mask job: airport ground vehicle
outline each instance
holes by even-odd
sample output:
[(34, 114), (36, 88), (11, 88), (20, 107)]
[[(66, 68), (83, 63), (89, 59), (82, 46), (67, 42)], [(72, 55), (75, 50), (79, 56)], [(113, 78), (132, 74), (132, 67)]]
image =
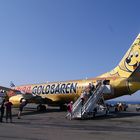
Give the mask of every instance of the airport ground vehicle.
[(125, 110), (129, 107), (128, 106), (125, 102), (119, 102), (115, 105), (115, 109), (116, 113), (118, 111), (127, 111)]
[(136, 109), (136, 111), (140, 111), (140, 106), (137, 106)]

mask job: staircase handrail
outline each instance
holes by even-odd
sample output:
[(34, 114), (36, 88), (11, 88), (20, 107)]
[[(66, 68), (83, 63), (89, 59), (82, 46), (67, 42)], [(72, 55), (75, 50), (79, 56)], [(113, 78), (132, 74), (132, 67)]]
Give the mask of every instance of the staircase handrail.
[[(102, 92), (104, 89), (104, 85), (100, 85), (100, 86), (96, 88), (96, 89), (87, 101), (84, 105), (82, 109), (82, 114), (92, 106), (92, 107), (97, 103), (99, 99), (102, 94)], [(92, 105), (90, 104), (88, 103), (92, 103)]]

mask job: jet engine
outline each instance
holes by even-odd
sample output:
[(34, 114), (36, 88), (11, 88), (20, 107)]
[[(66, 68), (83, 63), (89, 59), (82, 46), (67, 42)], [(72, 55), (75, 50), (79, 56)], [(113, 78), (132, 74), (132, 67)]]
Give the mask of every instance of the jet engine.
[(25, 99), (23, 97), (23, 95), (16, 95), (11, 97), (10, 96), (9, 101), (12, 102), (13, 106), (15, 107), (19, 107), (21, 99)]

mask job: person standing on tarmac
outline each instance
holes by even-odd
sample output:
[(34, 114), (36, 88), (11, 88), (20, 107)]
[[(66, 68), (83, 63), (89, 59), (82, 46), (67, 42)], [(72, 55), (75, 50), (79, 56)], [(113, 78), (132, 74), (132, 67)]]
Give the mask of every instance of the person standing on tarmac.
[(71, 101), (67, 106), (67, 110), (68, 112), (66, 116), (67, 119), (68, 117), (69, 116), (70, 121), (72, 118), (72, 111), (73, 101)]
[(5, 109), (5, 99), (3, 99), (0, 110), (1, 111), (0, 122), (3, 122), (3, 118)]
[(8, 118), (10, 118), (10, 122), (12, 123), (12, 105), (13, 105), (9, 100), (8, 98), (6, 102), (5, 101), (6, 113), (6, 122), (8, 122)]
[(22, 118), (21, 117), (21, 114), (23, 110), (23, 108), (26, 104), (26, 100), (25, 99), (21, 99), (20, 102), (18, 115), (18, 119)]

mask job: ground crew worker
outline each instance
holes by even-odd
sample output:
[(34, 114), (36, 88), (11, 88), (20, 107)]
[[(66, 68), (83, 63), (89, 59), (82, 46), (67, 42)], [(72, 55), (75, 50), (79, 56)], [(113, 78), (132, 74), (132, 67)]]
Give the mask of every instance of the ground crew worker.
[(18, 115), (18, 119), (22, 118), (21, 117), (21, 114), (23, 110), (23, 108), (26, 104), (26, 100), (25, 99), (21, 99), (20, 102)]

